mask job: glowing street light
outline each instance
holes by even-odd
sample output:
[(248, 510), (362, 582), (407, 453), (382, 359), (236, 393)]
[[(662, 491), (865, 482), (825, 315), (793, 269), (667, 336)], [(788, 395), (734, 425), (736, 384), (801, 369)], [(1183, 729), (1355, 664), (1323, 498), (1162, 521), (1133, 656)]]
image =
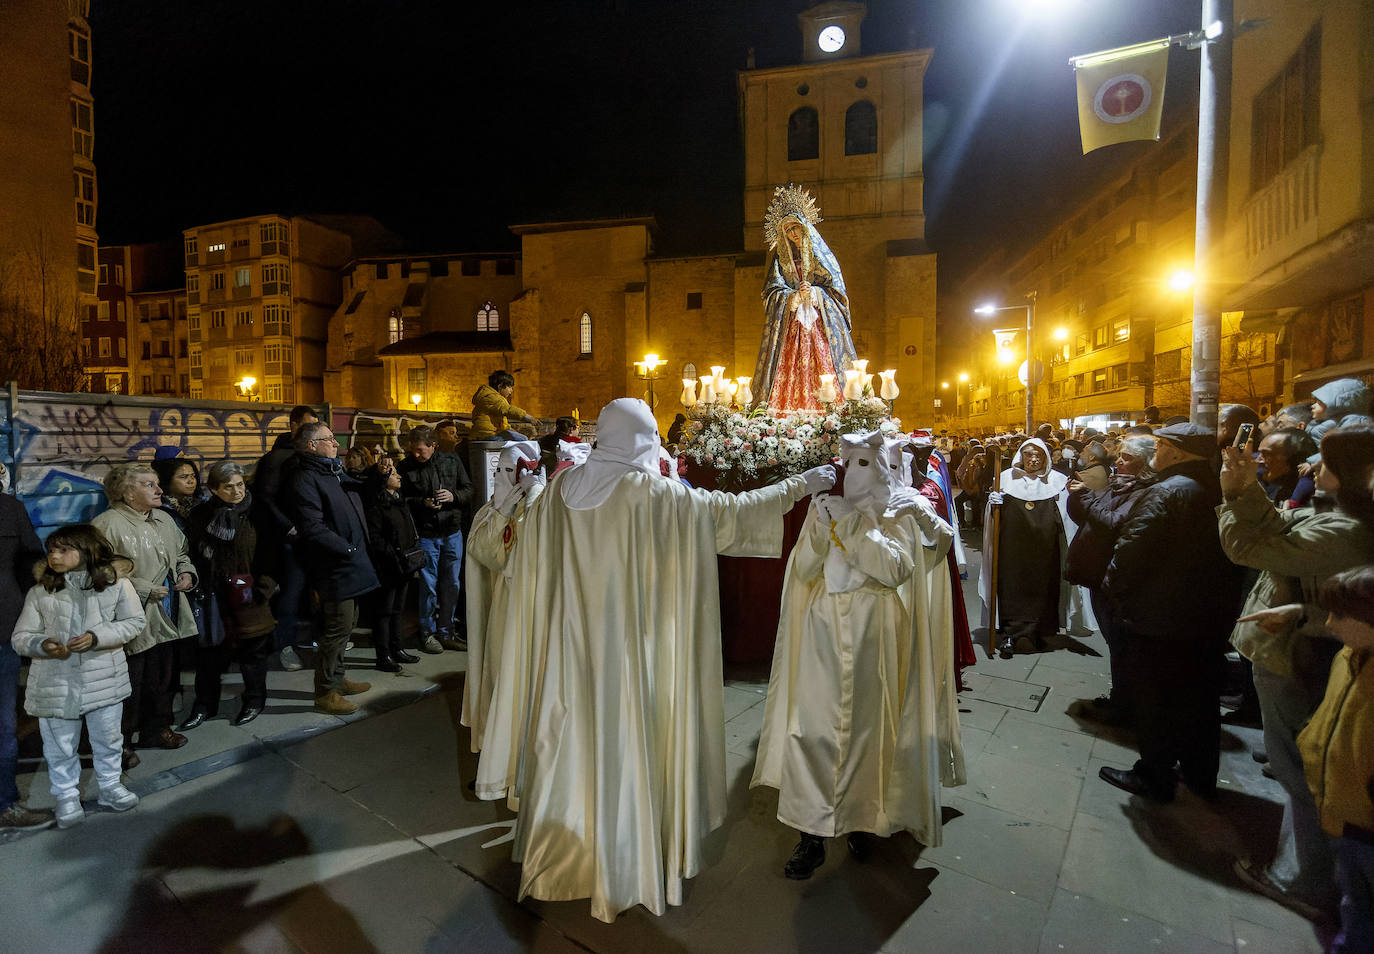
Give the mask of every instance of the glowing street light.
[(961, 372), (958, 376), (958, 380), (962, 383), (969, 382), (969, 375), (965, 372)]
[[(1025, 408), (1026, 434), (1034, 433), (1033, 414), (1033, 404), (1034, 390), (1037, 383), (1036, 370), (1032, 348), (1034, 314), (1038, 291), (1032, 291), (1026, 295), (1026, 304), (1000, 307), (993, 303), (986, 303), (976, 307), (973, 312), (980, 315), (990, 316), (1003, 311), (1024, 310), (1026, 314), (1025, 341)], [(1011, 332), (1007, 331), (994, 331), (998, 344), (998, 358), (1000, 362), (1005, 363), (1015, 360), (1010, 347)]]
[(644, 379), (647, 384), (647, 402), (651, 409), (656, 409), (657, 400), (653, 388), (653, 383), (659, 376), (656, 370), (668, 362), (655, 353), (646, 353), (642, 360), (633, 363), (636, 369), (636, 375)]
[(1065, 327), (1062, 326), (1055, 329), (1053, 333), (1054, 340), (1065, 341), (1069, 338), (1069, 330)]
[(1167, 280), (1169, 288), (1174, 291), (1179, 292), (1187, 291), (1193, 287), (1195, 280), (1194, 274), (1191, 270), (1180, 268), (1173, 271)]
[(257, 378), (246, 375), (238, 381), (233, 384), (239, 391), (242, 396), (250, 400), (255, 400), (254, 390), (257, 384)]

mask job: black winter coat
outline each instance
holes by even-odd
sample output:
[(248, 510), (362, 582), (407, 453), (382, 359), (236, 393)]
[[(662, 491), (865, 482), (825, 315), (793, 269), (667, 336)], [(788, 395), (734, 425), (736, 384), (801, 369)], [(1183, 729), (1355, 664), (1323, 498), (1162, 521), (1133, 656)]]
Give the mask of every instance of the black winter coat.
[(369, 534), (369, 551), (379, 578), (385, 583), (394, 585), (411, 577), (413, 572), (403, 571), (401, 553), (418, 545), (419, 537), (408, 507), (399, 495), (394, 497), (379, 488), (366, 496), (365, 505)]
[[(409, 457), (397, 467), (402, 477), (401, 495), (409, 506), (419, 534), (425, 537), (446, 537), (463, 529), (464, 515), (472, 496), (472, 485), (466, 469), (457, 453), (436, 450), (428, 461), (422, 462)], [(434, 497), (439, 489), (448, 489), (455, 498), (436, 509), (428, 506), (424, 500)]]
[(322, 601), (336, 602), (361, 596), (377, 588), (379, 583), (369, 556), (365, 513), (359, 496), (360, 484), (344, 474), (337, 461), (312, 454), (298, 454), (291, 476), (291, 510), (298, 535), (292, 541), (302, 551), (301, 560)]
[(8, 494), (0, 494), (0, 631), (6, 645), (22, 610), (26, 591), (33, 583), (33, 566), (36, 561), (43, 558), (45, 551), (35, 532), (25, 507), (17, 498)]
[(1147, 485), (1134, 476), (1118, 475), (1113, 478), (1109, 486), (1101, 492), (1095, 492), (1085, 487), (1069, 492), (1066, 510), (1078, 529), (1068, 548), (1064, 577), (1070, 583), (1101, 590), (1105, 574), (1113, 556), (1116, 542), (1122, 528)]
[(1240, 604), (1240, 570), (1226, 558), (1220, 543), (1215, 508), (1222, 502), (1215, 466), (1208, 460), (1192, 460), (1164, 469), (1146, 489), (1122, 528), (1102, 586), (1114, 619), (1134, 635), (1167, 640), (1215, 640), (1219, 649), (1225, 645)]

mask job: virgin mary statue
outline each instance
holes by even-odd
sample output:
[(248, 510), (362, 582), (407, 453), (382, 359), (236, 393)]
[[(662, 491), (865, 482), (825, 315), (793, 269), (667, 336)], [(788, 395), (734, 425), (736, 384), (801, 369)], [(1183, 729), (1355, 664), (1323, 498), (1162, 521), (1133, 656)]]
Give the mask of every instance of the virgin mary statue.
[(775, 189), (774, 197), (765, 216), (764, 229), (770, 252), (763, 292), (766, 321), (753, 383), (754, 391), (769, 407), (780, 410), (819, 409), (817, 397), (821, 374), (842, 372), (856, 356), (851, 337), (850, 308), (839, 264), (814, 225), (822, 219), (813, 198), (801, 188), (791, 185)]

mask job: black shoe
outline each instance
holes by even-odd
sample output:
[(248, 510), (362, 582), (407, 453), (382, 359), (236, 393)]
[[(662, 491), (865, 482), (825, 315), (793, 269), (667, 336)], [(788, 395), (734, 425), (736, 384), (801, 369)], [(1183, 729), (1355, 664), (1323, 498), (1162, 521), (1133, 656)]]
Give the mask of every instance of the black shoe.
[(396, 663), (407, 664), (413, 664), (419, 662), (419, 657), (407, 652), (404, 650), (397, 650), (390, 654), (390, 659)]
[(263, 711), (261, 706), (245, 704), (241, 709), (238, 715), (231, 720), (231, 725), (236, 726), (242, 726), (254, 720)]
[(998, 655), (1003, 659), (1011, 659), (1015, 654), (1015, 646), (1012, 638), (1006, 637), (999, 642), (997, 647)]
[(1129, 793), (1165, 803), (1172, 802), (1174, 798), (1174, 786), (1153, 786), (1141, 775), (1134, 770), (1123, 770), (1104, 765), (1099, 771), (1099, 778)]
[(852, 832), (847, 837), (846, 842), (849, 853), (856, 861), (862, 863), (871, 855), (873, 843), (873, 836), (866, 832)]
[(122, 770), (126, 772), (138, 766), (142, 760), (132, 746), (125, 744), (122, 749), (122, 756), (121, 760)]
[(210, 715), (206, 712), (198, 710), (193, 710), (189, 717), (178, 727), (178, 732), (186, 732), (194, 729), (200, 726)]
[(375, 668), (380, 671), (390, 673), (396, 673), (401, 672), (401, 668), (400, 664), (388, 658), (381, 658), (376, 661)]
[(1253, 750), (1251, 757), (1255, 762), (1263, 765), (1269, 763), (1269, 758), (1266, 750), (1262, 749)]
[(784, 875), (790, 880), (805, 880), (810, 878), (816, 869), (824, 863), (825, 857), (824, 840), (818, 837), (804, 834), (784, 868)]

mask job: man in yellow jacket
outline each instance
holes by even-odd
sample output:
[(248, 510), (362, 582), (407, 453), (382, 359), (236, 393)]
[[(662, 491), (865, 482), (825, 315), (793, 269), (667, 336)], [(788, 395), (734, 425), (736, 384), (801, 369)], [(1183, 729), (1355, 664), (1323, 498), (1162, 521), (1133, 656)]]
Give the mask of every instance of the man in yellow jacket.
[(528, 423), (535, 423), (535, 418), (509, 402), (516, 384), (513, 375), (504, 369), (490, 373), (487, 385), (480, 386), (473, 397), (472, 424), (468, 437), (472, 441), (491, 440), (495, 438), (506, 440), (523, 440), (526, 436), (509, 430), (508, 417)]

